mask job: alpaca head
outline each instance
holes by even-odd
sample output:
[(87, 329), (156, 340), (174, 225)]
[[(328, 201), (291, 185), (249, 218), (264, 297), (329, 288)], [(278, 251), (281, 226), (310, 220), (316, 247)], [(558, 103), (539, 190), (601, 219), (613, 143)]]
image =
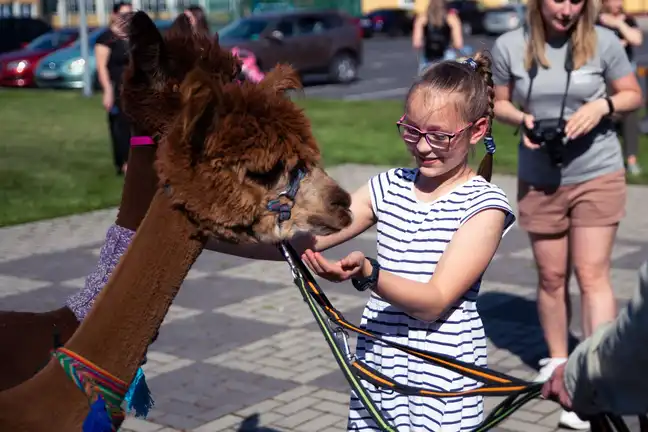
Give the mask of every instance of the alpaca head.
[(180, 17), (164, 38), (146, 14), (138, 12), (130, 19), (129, 40), (131, 47), (131, 65), (124, 77), (123, 98), (130, 115), (160, 138), (156, 166), (161, 183), (174, 203), (206, 233), (234, 242), (275, 242), (291, 238), (297, 233), (328, 234), (341, 230), (351, 223), (350, 195), (322, 170), (319, 150), (304, 112), (285, 95), (287, 90), (301, 87), (298, 76), (289, 66), (278, 66), (259, 84), (235, 82), (241, 66), (230, 53), (221, 49), (217, 42), (192, 31), (191, 26)]

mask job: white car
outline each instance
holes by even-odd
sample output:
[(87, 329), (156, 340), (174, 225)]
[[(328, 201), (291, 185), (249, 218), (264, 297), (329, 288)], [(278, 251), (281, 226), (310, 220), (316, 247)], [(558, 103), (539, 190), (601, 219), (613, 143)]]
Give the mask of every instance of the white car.
[(499, 35), (522, 26), (526, 18), (526, 6), (522, 4), (510, 4), (500, 7), (486, 10), (485, 13), (483, 22), (485, 31), (489, 34)]

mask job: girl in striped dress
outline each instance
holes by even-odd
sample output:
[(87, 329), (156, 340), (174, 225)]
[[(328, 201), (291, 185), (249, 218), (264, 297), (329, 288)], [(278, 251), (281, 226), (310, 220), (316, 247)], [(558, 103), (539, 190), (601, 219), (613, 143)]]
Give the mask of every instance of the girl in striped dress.
[[(464, 62), (444, 61), (434, 65), (413, 85), (406, 98), (405, 113), (397, 123), (404, 144), (416, 160), (416, 168), (395, 168), (376, 175), (352, 196), (353, 224), (340, 233), (318, 238), (310, 249), (305, 250), (302, 258), (314, 273), (331, 281), (339, 282), (352, 279), (357, 287), (368, 287), (371, 293), (361, 321), (362, 327), (388, 340), (420, 349), (444, 354), (480, 366), (487, 364), (486, 338), (476, 304), (482, 276), (496, 251), (502, 237), (514, 223), (515, 218), (506, 196), (501, 189), (490, 182), (494, 144), (490, 135), (493, 112), (493, 92), (489, 58), (479, 53), (475, 58)], [(408, 396), (379, 389), (363, 381), (377, 406), (396, 429), (403, 432), (472, 430), (484, 420), (482, 396), (443, 398)], [(356, 357), (402, 384), (446, 391), (462, 391), (479, 387), (477, 382), (431, 364), (380, 343), (359, 336)], [(362, 252), (354, 252), (338, 261), (328, 261), (319, 252), (341, 243), (363, 232), (377, 224), (377, 260), (368, 259)], [(380, 430), (352, 391), (348, 424), (348, 431), (374, 431)], [(468, 154), (483, 138), (488, 152), (476, 174), (468, 165)]]

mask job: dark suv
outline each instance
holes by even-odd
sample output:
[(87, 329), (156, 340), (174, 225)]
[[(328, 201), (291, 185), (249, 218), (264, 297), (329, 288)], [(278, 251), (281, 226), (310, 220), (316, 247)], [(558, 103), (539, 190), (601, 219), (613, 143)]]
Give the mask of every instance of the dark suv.
[(39, 36), (45, 33), (52, 31), (52, 27), (42, 20), (28, 17), (4, 17), (0, 19), (0, 53), (3, 53), (20, 49)]
[(362, 30), (352, 17), (337, 11), (320, 11), (293, 10), (288, 11), (261, 13), (237, 20), (220, 30), (218, 36), (221, 47), (227, 49), (238, 47), (252, 51), (256, 57), (260, 69), (267, 72), (279, 63), (290, 64), (302, 75), (313, 73), (326, 73), (332, 81), (344, 83), (351, 82), (357, 78), (359, 68), (363, 60), (363, 49)]

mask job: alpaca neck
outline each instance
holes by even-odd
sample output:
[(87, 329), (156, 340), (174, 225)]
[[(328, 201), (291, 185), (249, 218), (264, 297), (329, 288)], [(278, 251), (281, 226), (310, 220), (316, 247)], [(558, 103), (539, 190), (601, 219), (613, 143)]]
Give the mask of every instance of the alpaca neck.
[(196, 227), (186, 218), (181, 210), (173, 209), (171, 202), (163, 190), (158, 190), (144, 219), (125, 254), (102, 291), (96, 298), (94, 306), (65, 347), (82, 356), (126, 382), (130, 382), (141, 362), (148, 347), (161, 324), (186, 275), (204, 247), (204, 240), (196, 236)]

